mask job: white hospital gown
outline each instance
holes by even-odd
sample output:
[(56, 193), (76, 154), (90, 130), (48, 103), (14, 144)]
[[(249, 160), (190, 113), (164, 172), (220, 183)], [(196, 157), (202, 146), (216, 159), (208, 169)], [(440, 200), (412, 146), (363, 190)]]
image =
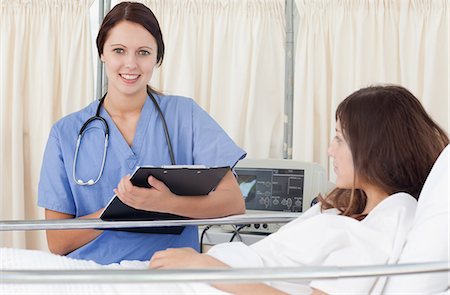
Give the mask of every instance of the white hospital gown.
[[(400, 253), (407, 235), (411, 227), (417, 202), (413, 197), (405, 193), (397, 193), (387, 198), (375, 207), (365, 219), (360, 221), (347, 217), (338, 215), (335, 209), (320, 213), (319, 203), (300, 217), (284, 226), (277, 232), (262, 240), (250, 246), (240, 243), (222, 244), (212, 247), (208, 254), (234, 267), (279, 267), (320, 266), (353, 266), (391, 263), (397, 259)], [(275, 282), (271, 285), (290, 294), (308, 294), (312, 291), (310, 286), (321, 290), (329, 294), (370, 294), (377, 284), (384, 284), (384, 280), (373, 277), (367, 278), (356, 278), (325, 280), (305, 281), (296, 283)]]
[[(300, 217), (284, 226), (277, 232), (249, 247), (241, 243), (229, 243), (217, 245), (211, 248), (208, 254), (234, 267), (247, 267), (326, 266), (364, 265), (389, 263), (397, 258), (404, 243), (405, 237), (412, 223), (416, 202), (411, 196), (401, 193), (390, 196), (382, 202), (361, 222), (347, 217), (337, 215), (335, 209), (321, 213), (318, 204)], [(227, 294), (207, 284), (198, 283), (180, 284), (24, 284), (4, 284), (0, 283), (0, 294), (134, 294)], [(15, 249), (0, 248), (0, 269), (106, 269), (117, 268), (140, 269), (148, 267), (146, 262), (130, 261), (104, 266), (91, 261), (76, 260), (39, 251)], [(270, 285), (292, 294), (310, 294), (311, 286), (331, 294), (369, 294), (376, 284), (385, 283), (375, 278), (321, 280), (309, 282), (304, 281), (296, 283), (276, 282)]]

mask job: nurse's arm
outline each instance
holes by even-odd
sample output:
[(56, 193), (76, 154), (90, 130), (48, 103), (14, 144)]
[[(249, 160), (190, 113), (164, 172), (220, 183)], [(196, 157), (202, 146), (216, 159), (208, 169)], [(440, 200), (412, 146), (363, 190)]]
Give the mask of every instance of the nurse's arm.
[[(94, 239), (103, 232), (99, 230), (89, 229), (84, 229), (82, 230), (47, 230), (46, 232), (48, 248), (52, 253), (60, 255), (65, 255), (77, 249), (86, 244)], [(47, 209), (45, 209), (45, 219), (71, 219), (75, 216), (68, 214), (59, 212)], [(79, 218), (98, 218), (103, 210), (104, 209), (100, 209), (100, 210)]]
[(172, 213), (193, 218), (211, 218), (237, 214), (241, 214), (245, 213), (245, 202), (234, 174), (229, 170), (219, 183), (215, 190), (206, 196), (198, 196), (194, 199), (190, 196), (173, 196), (170, 209)]
[(229, 170), (219, 183), (215, 190), (205, 196), (181, 196), (173, 194), (164, 183), (158, 180), (153, 177), (149, 177), (149, 183), (152, 187), (151, 189), (136, 187), (131, 184), (129, 176), (122, 178), (115, 192), (124, 203), (137, 209), (169, 213), (186, 216), (192, 218), (212, 218), (245, 213), (245, 203), (237, 181), (233, 173)]

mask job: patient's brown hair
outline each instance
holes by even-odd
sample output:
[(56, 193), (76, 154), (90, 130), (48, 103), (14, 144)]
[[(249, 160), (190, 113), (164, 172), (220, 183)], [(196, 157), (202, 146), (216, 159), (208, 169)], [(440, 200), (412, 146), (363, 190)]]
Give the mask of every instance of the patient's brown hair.
[[(448, 136), (428, 115), (419, 101), (411, 92), (400, 86), (388, 85), (390, 86), (373, 86), (361, 89), (352, 94), (339, 104), (336, 113), (336, 120), (340, 121), (343, 133), (352, 153), (355, 173), (354, 180), (357, 174), (360, 180), (377, 186), (390, 194), (398, 192), (407, 192), (417, 199), (429, 172), (440, 153), (449, 142)], [(365, 217), (362, 213), (366, 204), (366, 195), (361, 189), (340, 189), (336, 188), (325, 198), (320, 198), (322, 209), (337, 208), (345, 215), (361, 220)]]

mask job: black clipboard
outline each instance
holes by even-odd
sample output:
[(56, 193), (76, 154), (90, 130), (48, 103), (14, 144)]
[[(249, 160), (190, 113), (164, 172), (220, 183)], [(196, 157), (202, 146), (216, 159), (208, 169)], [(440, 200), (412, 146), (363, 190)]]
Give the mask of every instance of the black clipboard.
[[(154, 167), (142, 166), (137, 168), (131, 177), (131, 181), (135, 186), (151, 188), (147, 180), (149, 176), (153, 176), (164, 183), (174, 194), (188, 196), (206, 195), (216, 188), (219, 182), (230, 169), (230, 167), (216, 167), (210, 168), (190, 166), (189, 167), (181, 166), (172, 166)], [(133, 208), (125, 204), (115, 195), (114, 195), (99, 218), (105, 221), (140, 221), (157, 220), (190, 219), (187, 217), (172, 214), (141, 210)], [(132, 228), (110, 229), (114, 230), (145, 233), (174, 234), (180, 234), (183, 230), (185, 226), (172, 226), (170, 227)]]

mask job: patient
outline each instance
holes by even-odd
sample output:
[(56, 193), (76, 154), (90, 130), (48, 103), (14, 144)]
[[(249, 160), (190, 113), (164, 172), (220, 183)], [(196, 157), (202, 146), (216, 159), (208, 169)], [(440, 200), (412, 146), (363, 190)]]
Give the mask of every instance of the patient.
[[(347, 97), (338, 107), (336, 113), (336, 131), (328, 152), (333, 161), (337, 188), (299, 218), (284, 226), (276, 233), (249, 247), (241, 243), (220, 244), (214, 247), (206, 254), (199, 254), (189, 249), (173, 249), (157, 252), (150, 261), (150, 268), (260, 267), (314, 266), (321, 265), (336, 266), (381, 264), (388, 263), (397, 259), (413, 218), (417, 199), (430, 169), (440, 153), (449, 142), (447, 135), (427, 114), (417, 99), (407, 89), (397, 86), (376, 86), (359, 90)], [(353, 294), (368, 294), (377, 283), (377, 278), (359, 278), (316, 281), (309, 282), (304, 291), (316, 294), (330, 293)], [(280, 290), (290, 293), (301, 293), (301, 285), (275, 282), (272, 287), (264, 284), (240, 285), (215, 285), (219, 289), (234, 293), (276, 293)]]
[[(417, 199), (430, 169), (440, 153), (449, 142), (447, 135), (426, 113), (417, 99), (407, 90), (398, 86), (375, 86), (361, 89), (350, 95), (338, 107), (336, 113), (336, 131), (328, 152), (333, 161), (337, 188), (297, 219), (285, 225), (277, 232), (250, 246), (238, 242), (215, 245), (207, 254), (200, 254), (191, 249), (170, 249), (156, 253), (149, 262), (149, 267), (155, 269), (186, 268), (337, 266), (384, 264), (396, 262), (413, 221)], [(47, 294), (51, 291), (70, 293), (98, 292), (136, 294), (157, 294), (168, 290), (174, 293), (205, 294), (243, 293), (248, 294), (270, 293), (313, 294), (335, 293), (346, 294), (368, 294), (385, 282), (375, 277), (326, 280), (276, 282), (269, 284), (218, 284), (213, 286), (198, 283), (180, 284), (79, 285), (75, 287), (68, 285), (0, 285), (0, 291), (36, 294), (40, 292)], [(106, 267), (87, 261), (79, 261), (37, 251), (20, 250), (19, 254), (12, 253), (13, 249), (0, 249), (1, 265), (3, 269), (44, 268), (69, 268), (89, 269)], [(148, 266), (144, 263), (124, 262), (120, 265), (111, 265), (106, 268), (142, 268)]]

